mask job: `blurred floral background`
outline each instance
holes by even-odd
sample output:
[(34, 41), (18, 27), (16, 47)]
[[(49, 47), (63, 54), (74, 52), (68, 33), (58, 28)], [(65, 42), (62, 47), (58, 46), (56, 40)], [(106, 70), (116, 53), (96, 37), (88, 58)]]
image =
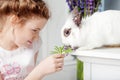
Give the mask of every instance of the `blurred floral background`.
[(88, 16), (86, 15), (90, 15), (97, 11), (101, 3), (101, 0), (66, 0), (66, 1), (68, 5), (70, 13), (75, 7), (77, 7), (79, 12), (80, 12), (83, 17)]

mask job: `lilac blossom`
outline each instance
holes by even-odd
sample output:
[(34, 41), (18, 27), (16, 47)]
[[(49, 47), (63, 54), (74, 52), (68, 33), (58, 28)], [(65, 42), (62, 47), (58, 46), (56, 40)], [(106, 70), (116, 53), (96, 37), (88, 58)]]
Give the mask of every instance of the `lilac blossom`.
[(66, 0), (66, 1), (68, 4), (70, 11), (70, 12), (76, 7), (77, 7), (79, 12), (81, 13), (82, 17), (84, 17), (88, 15), (90, 15), (97, 11), (99, 6), (101, 2), (101, 0)]

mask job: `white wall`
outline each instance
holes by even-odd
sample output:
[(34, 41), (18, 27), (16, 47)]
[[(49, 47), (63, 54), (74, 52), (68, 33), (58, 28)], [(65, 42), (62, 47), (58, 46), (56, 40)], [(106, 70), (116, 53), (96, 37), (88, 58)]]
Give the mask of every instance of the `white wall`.
[[(40, 49), (40, 53), (38, 59), (38, 64), (40, 60), (48, 56), (49, 55), (51, 55), (50, 52), (51, 51), (53, 50), (55, 45), (59, 46), (63, 45), (61, 41), (61, 33), (60, 35), (61, 31), (60, 33), (62, 27), (64, 24), (67, 18), (69, 11), (68, 12), (68, 7), (65, 1), (67, 0), (45, 0), (48, 5), (52, 15), (51, 16), (51, 17), (45, 27), (40, 34), (40, 35), (42, 38), (42, 45)], [(74, 58), (75, 57), (69, 56), (65, 58), (65, 64), (63, 70), (54, 74), (52, 74), (44, 78), (44, 80), (76, 80), (76, 62)]]

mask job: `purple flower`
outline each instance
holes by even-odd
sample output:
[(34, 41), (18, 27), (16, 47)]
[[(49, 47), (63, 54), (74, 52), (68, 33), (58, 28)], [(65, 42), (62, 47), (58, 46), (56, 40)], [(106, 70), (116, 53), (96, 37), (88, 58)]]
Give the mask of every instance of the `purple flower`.
[(78, 5), (80, 5), (80, 0), (78, 0)]
[(67, 50), (67, 48), (68, 47), (64, 46), (64, 50)]
[(68, 4), (70, 12), (77, 6), (78, 9), (82, 16), (83, 17), (87, 16), (85, 15), (90, 15), (94, 13), (96, 11), (97, 11), (99, 6), (101, 2), (101, 0), (66, 0), (66, 1)]
[(77, 5), (75, 0), (72, 1), (74, 7), (75, 6)]

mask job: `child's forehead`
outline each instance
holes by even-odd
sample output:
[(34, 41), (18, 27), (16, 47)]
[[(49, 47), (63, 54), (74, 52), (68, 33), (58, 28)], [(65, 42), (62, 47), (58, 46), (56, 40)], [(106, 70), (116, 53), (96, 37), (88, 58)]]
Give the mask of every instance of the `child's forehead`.
[(38, 19), (45, 18), (46, 20), (46, 18), (39, 15), (31, 14), (27, 17), (33, 19)]
[(44, 18), (39, 16), (32, 16), (34, 15), (30, 16), (30, 17), (26, 19), (29, 21), (41, 21), (48, 20)]
[(46, 25), (47, 20), (44, 18), (33, 17), (29, 19), (28, 19), (25, 24), (27, 26), (36, 27), (34, 28), (38, 27), (40, 28), (44, 27), (45, 23)]

